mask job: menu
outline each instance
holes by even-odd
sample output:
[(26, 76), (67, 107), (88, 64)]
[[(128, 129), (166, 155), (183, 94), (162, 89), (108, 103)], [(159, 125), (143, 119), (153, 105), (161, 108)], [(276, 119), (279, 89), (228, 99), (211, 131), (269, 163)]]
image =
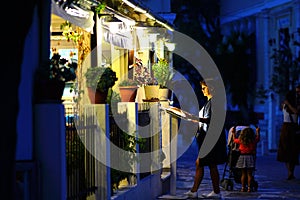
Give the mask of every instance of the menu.
[(179, 118), (190, 121), (199, 122), (199, 117), (188, 112), (183, 110), (176, 107), (171, 106), (164, 109), (164, 110), (171, 115), (172, 115)]

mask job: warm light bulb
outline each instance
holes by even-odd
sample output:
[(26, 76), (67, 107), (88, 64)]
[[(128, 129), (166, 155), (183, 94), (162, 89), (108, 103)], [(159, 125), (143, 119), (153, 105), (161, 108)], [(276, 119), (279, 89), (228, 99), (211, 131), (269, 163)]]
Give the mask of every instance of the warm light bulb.
[(167, 47), (169, 51), (174, 51), (175, 49), (175, 43), (165, 42), (165, 46)]

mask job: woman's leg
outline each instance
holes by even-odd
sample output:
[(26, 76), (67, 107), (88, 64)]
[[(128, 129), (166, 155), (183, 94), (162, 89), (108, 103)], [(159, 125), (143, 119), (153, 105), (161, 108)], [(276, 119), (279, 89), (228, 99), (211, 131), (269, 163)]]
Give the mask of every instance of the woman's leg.
[(219, 194), (220, 192), (219, 181), (220, 183), (219, 172), (217, 166), (218, 165), (211, 165), (209, 166), (211, 179), (212, 181), (213, 189), (216, 194)]
[(193, 188), (192, 186), (191, 192), (196, 192), (198, 189), (202, 181), (204, 174), (204, 167), (202, 166), (200, 166), (200, 161), (201, 163), (200, 159), (197, 159), (196, 162), (196, 169), (195, 174)]
[(294, 174), (295, 164), (293, 164), (288, 162), (287, 161), (286, 166), (288, 170), (288, 178), (287, 179), (289, 180), (294, 179)]

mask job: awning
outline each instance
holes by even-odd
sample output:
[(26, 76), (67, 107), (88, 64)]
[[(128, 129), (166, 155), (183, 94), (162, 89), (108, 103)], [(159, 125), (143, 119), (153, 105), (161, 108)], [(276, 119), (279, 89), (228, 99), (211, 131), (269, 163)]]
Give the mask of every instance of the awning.
[(126, 35), (118, 34), (119, 33), (114, 34), (109, 31), (110, 30), (104, 29), (103, 30), (103, 36), (105, 41), (114, 45), (122, 48), (131, 50), (134, 47), (133, 40), (131, 33), (129, 31)]
[(73, 24), (80, 27), (85, 30), (91, 33), (93, 33), (93, 27), (95, 23), (93, 19), (94, 14), (92, 11), (83, 9), (74, 4), (71, 3), (67, 5), (60, 5), (54, 0), (52, 0), (52, 13), (63, 18)]

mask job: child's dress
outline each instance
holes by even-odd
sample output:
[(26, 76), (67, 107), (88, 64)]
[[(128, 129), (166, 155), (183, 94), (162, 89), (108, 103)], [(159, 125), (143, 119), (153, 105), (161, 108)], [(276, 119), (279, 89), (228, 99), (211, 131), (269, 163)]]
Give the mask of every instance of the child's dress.
[(239, 146), (240, 155), (237, 162), (236, 167), (237, 168), (255, 168), (255, 161), (256, 149), (256, 145), (259, 141), (260, 139), (261, 138), (257, 135), (254, 141), (251, 143), (247, 145), (242, 144), (240, 140), (238, 138), (234, 139), (234, 143), (237, 143)]

